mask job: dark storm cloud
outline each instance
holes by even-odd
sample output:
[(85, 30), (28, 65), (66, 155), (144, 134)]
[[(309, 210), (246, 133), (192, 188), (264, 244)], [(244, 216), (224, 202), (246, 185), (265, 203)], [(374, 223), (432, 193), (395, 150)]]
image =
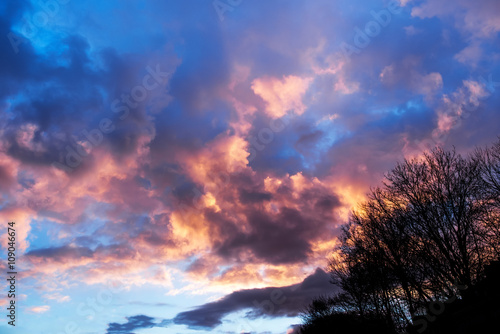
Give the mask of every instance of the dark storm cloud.
[(137, 316), (127, 317), (127, 322), (122, 324), (118, 323), (112, 323), (108, 324), (108, 328), (105, 334), (133, 334), (133, 331), (140, 329), (152, 328), (156, 326), (156, 323), (154, 322), (155, 318), (143, 315), (135, 315)]
[(249, 191), (242, 189), (240, 192), (239, 198), (242, 203), (246, 204), (257, 203), (265, 201), (269, 201), (272, 197), (272, 194), (267, 192), (262, 192), (254, 191), (256, 192)]
[(27, 257), (40, 258), (46, 259), (49, 258), (55, 261), (60, 262), (73, 259), (92, 258), (94, 253), (91, 249), (84, 247), (74, 247), (66, 245), (64, 246), (39, 249), (29, 251), (25, 254)]
[[(130, 245), (125, 243), (119, 244), (115, 243), (115, 244), (104, 245), (98, 244), (94, 251), (90, 248), (82, 246), (74, 246), (68, 245), (30, 250), (25, 255), (30, 259), (38, 259), (47, 262), (67, 262), (76, 261), (87, 258), (101, 259), (104, 258), (112, 258), (118, 260), (124, 260), (133, 258), (136, 252)], [(81, 243), (81, 239), (76, 241)]]
[[(21, 16), (27, 9), (19, 3), (10, 2), (2, 7), (3, 14), (0, 18), (0, 34), (7, 37), (10, 32), (22, 40), (15, 51), (8, 38), (1, 38), (0, 81), (0, 91), (0, 99), (8, 99), (11, 111), (2, 121), (3, 137), (9, 144), (7, 153), (16, 159), (28, 164), (50, 165), (54, 162), (63, 162), (69, 150), (78, 150), (78, 141), (87, 140), (84, 131), (90, 132), (98, 127), (103, 118), (111, 119), (116, 130), (106, 136), (104, 145), (109, 147), (117, 158), (135, 152), (138, 139), (150, 125), (146, 119), (143, 104), (138, 104), (137, 108), (131, 108), (128, 119), (124, 121), (113, 110), (111, 103), (141, 83), (147, 66), (155, 66), (146, 54), (121, 54), (112, 47), (100, 49), (91, 48), (87, 38), (77, 33), (65, 33), (50, 40), (43, 50), (35, 49), (31, 41), (20, 36), (13, 27), (22, 21)], [(20, 147), (15, 139), (22, 125), (32, 125), (36, 126), (33, 143), (39, 148), (35, 151), (32, 147)], [(79, 165), (79, 169), (86, 169), (94, 157), (91, 152)], [(164, 57), (162, 61), (162, 70), (167, 72), (168, 62), (173, 58)]]
[(263, 316), (268, 317), (293, 317), (298, 315), (310, 302), (314, 298), (320, 295), (332, 294), (336, 289), (329, 281), (329, 275), (322, 270), (318, 268), (315, 273), (309, 276), (301, 283), (289, 286), (276, 288), (272, 287), (261, 289), (252, 289), (236, 291), (215, 302), (205, 304), (198, 307), (193, 310), (180, 313), (172, 320), (176, 324), (183, 324), (194, 329), (208, 329), (213, 328), (221, 324), (223, 318), (231, 313), (247, 309), (251, 311), (246, 315), (251, 318), (259, 317)]
[[(214, 236), (213, 251), (218, 255), (226, 259), (238, 259), (243, 254), (248, 254), (249, 250), (253, 256), (252, 261), (271, 263), (276, 265), (298, 263), (305, 261), (311, 256), (314, 243), (334, 235), (334, 226), (337, 222), (336, 210), (343, 205), (337, 195), (331, 189), (320, 183), (316, 183), (304, 178), (304, 188), (298, 188), (294, 186), (295, 182), (288, 178), (283, 181), (279, 187), (271, 192), (266, 190), (261, 175), (247, 171), (228, 175), (227, 185), (220, 188), (217, 194), (218, 202), (221, 207), (232, 209), (216, 210), (209, 208), (201, 209), (210, 230), (210, 235)], [(193, 190), (198, 188), (185, 187), (181, 192), (179, 188), (175, 193), (178, 199), (183, 198), (182, 202), (193, 210), (197, 202), (196, 195)], [(267, 210), (263, 209), (264, 205), (271, 205), (275, 209)], [(195, 223), (187, 221), (187, 225)], [(200, 192), (198, 196), (204, 194)]]
[(219, 254), (225, 257), (229, 257), (233, 256), (239, 252), (248, 249), (252, 250), (253, 254), (258, 258), (274, 264), (293, 263), (306, 260), (311, 251), (310, 237), (315, 234), (314, 227), (315, 223), (310, 221), (306, 221), (299, 211), (293, 209), (283, 208), (278, 217), (274, 218), (267, 215), (256, 210), (247, 213), (247, 220), (251, 227), (251, 232), (247, 233), (240, 232), (234, 235), (228, 235), (227, 238), (217, 250)]

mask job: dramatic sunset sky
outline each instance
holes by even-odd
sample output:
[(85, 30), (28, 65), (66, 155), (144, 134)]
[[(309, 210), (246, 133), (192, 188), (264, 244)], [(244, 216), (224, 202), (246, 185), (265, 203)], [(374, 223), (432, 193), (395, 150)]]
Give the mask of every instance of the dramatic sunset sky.
[[(438, 145), (464, 152), (494, 142), (500, 133), (500, 2), (496, 0), (286, 0), (79, 1), (75, 0), (7, 1), (0, 2), (0, 229), (2, 294), (0, 300), (0, 333), (35, 334), (94, 334), (227, 333), (291, 334), (300, 322), (299, 312), (313, 296), (335, 292), (324, 269), (350, 211), (398, 160), (419, 156), (423, 150)], [(7, 325), (6, 247), (8, 221), (16, 221), (18, 279), (16, 328)]]

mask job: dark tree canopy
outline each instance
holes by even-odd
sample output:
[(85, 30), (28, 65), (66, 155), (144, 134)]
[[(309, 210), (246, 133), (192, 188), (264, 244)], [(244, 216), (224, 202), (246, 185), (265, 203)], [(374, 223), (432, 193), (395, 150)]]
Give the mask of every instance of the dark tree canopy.
[(330, 263), (329, 269), (332, 276), (332, 282), (342, 288), (342, 293), (332, 297), (322, 297), (312, 303), (304, 313), (302, 333), (328, 333), (349, 323), (354, 323), (389, 330), (402, 331), (421, 317), (426, 316), (430, 302), (448, 301), (452, 298), (464, 299), (471, 290), (464, 288), (474, 286), (483, 279), (486, 266), (499, 257), (500, 215), (500, 141), (491, 147), (476, 150), (472, 155), (465, 157), (452, 150), (447, 151), (437, 148), (417, 159), (406, 160), (387, 173), (381, 186), (371, 189), (367, 200), (352, 212), (349, 222), (343, 226), (340, 245)]

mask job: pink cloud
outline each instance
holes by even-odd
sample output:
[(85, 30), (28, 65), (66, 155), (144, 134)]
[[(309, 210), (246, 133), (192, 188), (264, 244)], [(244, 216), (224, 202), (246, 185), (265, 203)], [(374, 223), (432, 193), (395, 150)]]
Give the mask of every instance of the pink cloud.
[(43, 296), (45, 298), (50, 300), (54, 300), (59, 303), (69, 302), (71, 300), (70, 296), (60, 295), (62, 294), (57, 293), (53, 293), (51, 294), (47, 294)]
[(455, 1), (453, 6), (446, 0), (428, 0), (423, 3), (411, 9), (412, 16), (423, 18), (437, 17), (446, 18), (448, 15), (454, 17), (456, 27), (460, 30), (471, 34), (479, 38), (486, 38), (493, 37), (496, 33), (500, 31), (500, 20), (497, 14), (500, 10), (500, 3), (496, 0), (480, 0), (472, 2), (467, 0), (461, 0)]
[(433, 99), (443, 87), (443, 80), (441, 74), (437, 72), (427, 73), (422, 73), (418, 70), (421, 65), (421, 61), (414, 57), (408, 57), (400, 61), (384, 67), (379, 75), (380, 80), (386, 87), (395, 88), (404, 85), (415, 93), (424, 95), (429, 100)]
[(461, 63), (475, 67), (480, 60), (481, 60), (482, 54), (482, 50), (479, 44), (475, 43), (468, 46), (455, 55), (455, 59)]
[(36, 306), (28, 308), (27, 309), (27, 310), (29, 313), (33, 313), (40, 314), (48, 312), (50, 310), (50, 306), (46, 305), (42, 305), (44, 306)]
[(303, 104), (302, 99), (312, 81), (312, 78), (303, 78), (291, 75), (285, 77), (281, 80), (273, 77), (266, 77), (255, 79), (252, 83), (252, 90), (266, 102), (267, 106), (266, 111), (268, 115), (274, 118), (278, 118), (283, 116), (288, 112), (293, 110), (294, 113), (300, 115), (306, 110), (306, 106)]

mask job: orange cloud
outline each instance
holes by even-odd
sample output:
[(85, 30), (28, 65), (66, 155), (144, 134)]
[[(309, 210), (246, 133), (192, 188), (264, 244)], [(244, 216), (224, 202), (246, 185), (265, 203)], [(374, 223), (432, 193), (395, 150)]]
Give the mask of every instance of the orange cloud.
[(289, 111), (293, 110), (295, 114), (299, 115), (303, 114), (307, 107), (303, 104), (302, 99), (312, 81), (312, 78), (303, 78), (291, 75), (285, 77), (281, 80), (273, 77), (266, 77), (255, 79), (252, 83), (252, 88), (255, 94), (259, 95), (267, 104), (266, 113), (273, 118), (278, 118), (284, 116)]

